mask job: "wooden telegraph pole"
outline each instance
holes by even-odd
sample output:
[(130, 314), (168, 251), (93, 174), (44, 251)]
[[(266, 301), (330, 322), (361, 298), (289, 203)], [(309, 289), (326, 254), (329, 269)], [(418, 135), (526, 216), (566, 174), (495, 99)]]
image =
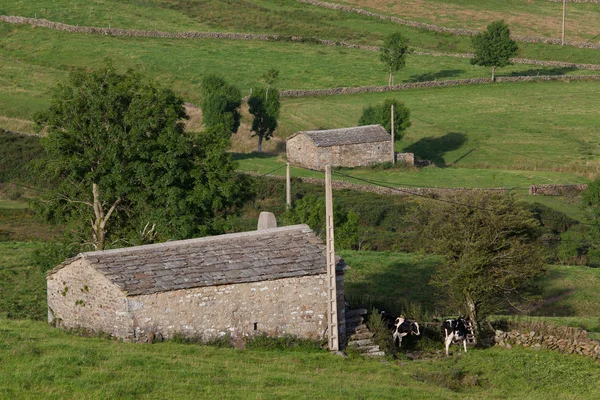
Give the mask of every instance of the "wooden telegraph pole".
[(566, 10), (566, 0), (563, 0), (563, 6), (562, 25), (562, 45), (565, 45), (565, 28)]
[(290, 164), (288, 161), (286, 168), (286, 205), (287, 209), (291, 209), (291, 185), (290, 168)]
[(331, 171), (331, 166), (327, 164), (326, 169), (325, 183), (326, 195), (326, 242), (328, 294), (328, 335), (329, 351), (339, 351), (339, 339), (338, 316), (337, 302), (336, 273), (334, 241), (334, 230), (333, 211), (332, 194)]
[(395, 153), (394, 144), (394, 106), (392, 103), (391, 108), (391, 151), (392, 161), (394, 165), (396, 161)]

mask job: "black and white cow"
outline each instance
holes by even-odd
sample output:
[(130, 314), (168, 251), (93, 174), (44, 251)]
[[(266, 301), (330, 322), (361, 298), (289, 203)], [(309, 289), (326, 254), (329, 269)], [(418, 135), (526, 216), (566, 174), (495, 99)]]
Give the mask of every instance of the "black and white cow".
[(443, 329), (445, 337), (445, 347), (446, 355), (449, 356), (449, 347), (452, 342), (458, 343), (462, 341), (465, 352), (467, 352), (467, 320), (461, 317), (456, 318), (458, 319), (449, 319), (443, 322)]
[(393, 334), (394, 345), (398, 340), (398, 347), (401, 347), (402, 338), (408, 335), (413, 335), (420, 336), (420, 331), (418, 323), (415, 321), (406, 320), (403, 316), (401, 316), (395, 319), (395, 330)]

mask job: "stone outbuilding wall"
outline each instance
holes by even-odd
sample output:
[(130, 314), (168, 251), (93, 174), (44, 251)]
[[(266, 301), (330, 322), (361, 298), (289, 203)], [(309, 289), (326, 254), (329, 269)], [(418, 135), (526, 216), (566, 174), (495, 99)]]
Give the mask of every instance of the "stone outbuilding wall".
[[(325, 246), (306, 225), (291, 226), (122, 249), (85, 253), (66, 261), (47, 275), (48, 319), (51, 324), (68, 329), (84, 329), (95, 332), (104, 332), (121, 339), (142, 342), (151, 337), (173, 338), (174, 334), (207, 340), (226, 335), (238, 339), (256, 334), (278, 336), (287, 334), (306, 338), (323, 339), (328, 335), (328, 306)], [(341, 258), (337, 264), (338, 323), (340, 342), (345, 341), (345, 317), (343, 271), (345, 264)]]
[(314, 170), (323, 171), (328, 164), (334, 167), (350, 167), (365, 166), (392, 161), (392, 150), (391, 137), (379, 124), (370, 126), (314, 131), (298, 132), (287, 139), (286, 150), (287, 160), (293, 165)]

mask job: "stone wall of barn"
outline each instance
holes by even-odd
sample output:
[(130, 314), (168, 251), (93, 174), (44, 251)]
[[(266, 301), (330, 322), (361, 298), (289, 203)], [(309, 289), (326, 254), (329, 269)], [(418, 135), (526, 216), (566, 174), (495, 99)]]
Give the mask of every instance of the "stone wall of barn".
[(309, 169), (316, 170), (318, 169), (317, 156), (317, 149), (313, 141), (305, 135), (300, 134), (287, 140), (286, 145), (286, 153), (287, 161), (296, 166)]
[(365, 143), (325, 147), (317, 147), (317, 170), (325, 170), (327, 163), (333, 167), (351, 167), (364, 166), (393, 161), (391, 150), (391, 141), (384, 142)]
[(338, 146), (320, 147), (316, 147), (312, 141), (304, 135), (301, 134), (288, 140), (286, 146), (287, 160), (293, 165), (314, 170), (323, 171), (328, 163), (333, 167), (348, 167), (365, 166), (392, 161), (391, 148), (391, 142), (364, 143)]
[[(235, 340), (256, 334), (264, 334), (275, 336), (288, 334), (315, 339), (326, 337), (327, 323), (327, 281), (325, 275), (317, 275), (258, 282), (205, 287), (129, 297), (129, 308), (133, 321), (135, 341), (145, 341), (150, 332), (165, 338), (170, 338), (177, 333), (187, 337), (199, 338), (206, 340), (225, 335), (231, 335)], [(343, 298), (343, 285), (341, 289)]]
[(90, 331), (107, 333), (117, 337), (127, 338), (131, 331), (131, 320), (127, 311), (127, 302), (124, 294), (105, 277), (87, 264), (85, 260), (79, 259), (52, 274), (47, 277), (48, 322), (64, 329), (77, 329), (82, 328)]

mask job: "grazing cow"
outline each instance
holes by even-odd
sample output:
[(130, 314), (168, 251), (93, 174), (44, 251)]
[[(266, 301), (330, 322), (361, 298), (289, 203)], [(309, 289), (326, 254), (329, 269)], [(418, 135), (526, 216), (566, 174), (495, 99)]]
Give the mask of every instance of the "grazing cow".
[(466, 348), (467, 338), (467, 320), (461, 317), (456, 318), (458, 319), (449, 319), (443, 322), (443, 328), (445, 336), (445, 345), (446, 355), (449, 356), (449, 348), (450, 344), (454, 342), (458, 342), (462, 341), (464, 348), (465, 352), (467, 352), (467, 346)]
[(395, 330), (393, 336), (394, 341), (394, 345), (396, 344), (396, 340), (398, 340), (398, 347), (401, 347), (402, 338), (408, 335), (413, 335), (420, 336), (419, 324), (415, 321), (405, 320), (404, 316), (401, 316), (395, 319)]

